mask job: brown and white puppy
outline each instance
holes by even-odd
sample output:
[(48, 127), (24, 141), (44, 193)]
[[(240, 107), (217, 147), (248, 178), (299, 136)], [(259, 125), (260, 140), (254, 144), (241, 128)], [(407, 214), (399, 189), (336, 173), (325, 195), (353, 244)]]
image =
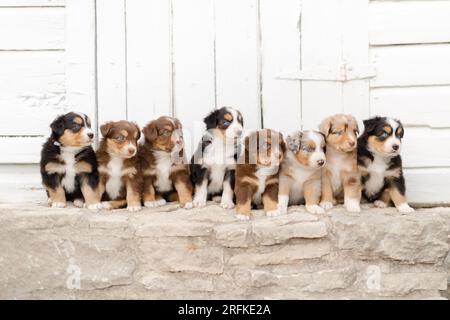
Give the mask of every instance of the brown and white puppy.
[(344, 204), (348, 212), (360, 212), (361, 190), (360, 176), (357, 164), (357, 138), (359, 131), (358, 125), (356, 119), (350, 115), (338, 114), (324, 119), (320, 125), (320, 131), (326, 136), (327, 146), (326, 158), (327, 164), (322, 171), (322, 192), (321, 207), (327, 210), (332, 208), (336, 201), (344, 199)]
[(324, 213), (325, 211), (319, 205), (321, 194), (321, 171), (326, 162), (326, 157), (325, 153), (326, 145), (325, 137), (320, 132), (310, 131), (296, 132), (290, 135), (286, 139), (287, 149), (285, 157), (282, 163), (279, 178), (279, 186), (278, 207), (281, 214), (287, 213), (288, 205), (294, 205), (305, 204), (307, 212), (314, 213)]
[(279, 180), (278, 176), (280, 165), (284, 158), (286, 147), (282, 134), (269, 129), (265, 129), (250, 133), (245, 139), (244, 146), (245, 150), (239, 159), (236, 168), (236, 182), (235, 186), (237, 218), (241, 220), (250, 220), (252, 205), (259, 206), (263, 204), (265, 212), (269, 216), (275, 216), (280, 214), (278, 207), (278, 192)]
[(144, 145), (140, 148), (139, 155), (144, 184), (142, 198), (146, 207), (152, 208), (161, 206), (173, 199), (172, 194), (180, 203), (181, 207), (188, 209), (193, 208), (192, 199), (193, 188), (190, 179), (189, 167), (184, 152), (184, 142), (181, 122), (177, 119), (169, 117), (161, 117), (156, 120), (150, 122), (143, 130), (145, 141)]
[(141, 200), (140, 196), (142, 184), (139, 172), (139, 160), (137, 156), (138, 148), (138, 141), (140, 137), (140, 129), (136, 124), (126, 121), (118, 121), (116, 122), (109, 122), (101, 126), (100, 130), (103, 138), (97, 151), (97, 157), (99, 166), (100, 178), (100, 185), (102, 193), (102, 204), (104, 209), (116, 209), (125, 207), (132, 212), (141, 210)]
[(364, 121), (365, 130), (358, 140), (358, 162), (360, 171), (362, 175), (363, 189), (363, 193), (367, 200), (374, 203), (376, 207), (383, 208), (387, 207), (392, 201), (399, 212), (406, 213), (412, 212), (415, 210), (409, 206), (405, 194), (406, 193), (405, 180), (403, 175), (402, 160), (400, 155), (401, 151), (402, 139), (404, 135), (404, 129), (400, 121), (395, 119), (384, 117), (375, 117)]
[(50, 126), (52, 131), (51, 135), (42, 148), (40, 166), (42, 182), (47, 192), (48, 198), (48, 202), (52, 207), (61, 208), (66, 206), (66, 201), (73, 201), (74, 205), (82, 208), (85, 204), (88, 209), (97, 210), (101, 208), (100, 200), (98, 198), (99, 172), (98, 174), (96, 155), (92, 147), (94, 139), (94, 134), (91, 128), (91, 121), (85, 114), (73, 112), (70, 112), (55, 119)]

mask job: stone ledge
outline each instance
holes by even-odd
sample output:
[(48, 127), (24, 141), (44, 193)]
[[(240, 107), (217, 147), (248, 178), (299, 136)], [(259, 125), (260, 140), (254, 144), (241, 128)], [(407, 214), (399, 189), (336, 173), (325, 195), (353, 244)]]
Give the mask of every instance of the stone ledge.
[(62, 209), (51, 209), (41, 204), (28, 204), (16, 205), (0, 204), (0, 285), (0, 298), (216, 298), (241, 299), (270, 298), (306, 299), (315, 298), (436, 298), (446, 296), (450, 269), (449, 242), (450, 208), (438, 208), (422, 210), (412, 214), (402, 215), (391, 209), (375, 209), (366, 207), (361, 214), (349, 214), (339, 207), (334, 209), (331, 214), (313, 215), (305, 212), (304, 207), (291, 208), (289, 214), (281, 217), (267, 218), (258, 210), (249, 223), (235, 220), (232, 210), (226, 211), (215, 205), (190, 211), (180, 210), (174, 204), (158, 209), (147, 209), (138, 213), (129, 213), (125, 210), (96, 213), (74, 208)]

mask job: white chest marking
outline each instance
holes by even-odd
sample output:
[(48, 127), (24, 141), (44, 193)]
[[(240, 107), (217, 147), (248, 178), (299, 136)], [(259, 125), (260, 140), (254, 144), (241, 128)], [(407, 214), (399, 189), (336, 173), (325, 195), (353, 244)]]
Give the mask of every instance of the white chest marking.
[(116, 157), (110, 160), (107, 166), (107, 172), (109, 176), (108, 180), (106, 184), (106, 191), (111, 199), (115, 199), (119, 197), (122, 186), (122, 179), (123, 173), (122, 169), (123, 165), (123, 159)]
[(366, 194), (372, 196), (378, 193), (382, 188), (384, 184), (384, 179), (387, 173), (387, 163), (382, 157), (375, 155), (372, 163), (367, 167), (367, 171), (368, 171), (370, 175), (368, 179), (365, 183)]
[(162, 152), (155, 152), (156, 162), (156, 180), (154, 184), (155, 188), (160, 192), (170, 192), (173, 188), (173, 184), (170, 178), (172, 163), (172, 161), (170, 153)]
[(346, 170), (349, 171), (351, 170), (351, 165), (346, 160), (345, 155), (338, 153), (334, 153), (333, 155), (327, 156), (327, 167), (331, 174), (331, 182), (334, 195), (338, 193), (342, 190), (342, 181), (341, 172)]
[(65, 175), (62, 181), (62, 185), (69, 194), (75, 191), (75, 182), (76, 174), (75, 165), (76, 161), (75, 160), (75, 155), (81, 150), (78, 148), (61, 148), (61, 158), (64, 162), (65, 171)]
[(254, 204), (258, 205), (262, 203), (262, 196), (266, 189), (266, 184), (267, 178), (277, 173), (277, 167), (270, 167), (268, 168), (261, 168), (257, 170), (255, 174), (258, 180), (258, 188), (252, 199), (254, 203)]

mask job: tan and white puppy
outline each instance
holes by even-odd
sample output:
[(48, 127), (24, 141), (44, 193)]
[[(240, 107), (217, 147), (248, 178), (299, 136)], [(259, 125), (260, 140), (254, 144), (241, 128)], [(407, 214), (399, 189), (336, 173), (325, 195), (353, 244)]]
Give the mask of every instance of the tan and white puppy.
[(284, 154), (286, 149), (282, 134), (269, 129), (264, 129), (252, 133), (244, 139), (245, 149), (238, 162), (236, 169), (236, 182), (235, 186), (237, 218), (241, 220), (250, 220), (252, 205), (256, 207), (263, 205), (265, 211), (268, 216), (276, 216), (280, 214), (278, 207), (278, 176), (280, 165), (284, 158)]
[(165, 116), (150, 122), (143, 130), (145, 141), (144, 145), (140, 148), (139, 155), (141, 167), (144, 183), (142, 196), (145, 206), (151, 208), (162, 206), (168, 201), (176, 200), (180, 202), (181, 207), (188, 209), (193, 208), (192, 197), (193, 189), (190, 177), (189, 167), (184, 152), (184, 142), (181, 122), (177, 119)]
[(326, 137), (327, 146), (326, 159), (327, 163), (322, 172), (322, 197), (320, 205), (326, 210), (330, 209), (339, 201), (343, 198), (346, 209), (350, 212), (360, 212), (361, 190), (361, 180), (357, 163), (357, 137), (359, 133), (359, 129), (356, 119), (350, 115), (338, 114), (324, 119), (320, 125), (320, 130)]
[(137, 156), (138, 148), (138, 141), (140, 137), (140, 128), (134, 123), (126, 121), (118, 121), (116, 122), (109, 122), (101, 126), (100, 130), (103, 138), (97, 151), (97, 158), (99, 166), (100, 178), (100, 186), (103, 200), (102, 204), (104, 209), (116, 209), (126, 207), (129, 211), (133, 212), (141, 210), (141, 199), (140, 197), (142, 184), (139, 161)]
[(296, 132), (290, 135), (286, 139), (287, 149), (286, 154), (281, 166), (279, 181), (279, 186), (278, 207), (281, 214), (287, 213), (288, 205), (294, 205), (305, 204), (307, 212), (314, 213), (324, 213), (325, 211), (319, 206), (321, 194), (321, 171), (326, 162), (326, 157), (325, 153), (326, 145), (325, 137), (320, 132), (310, 131)]

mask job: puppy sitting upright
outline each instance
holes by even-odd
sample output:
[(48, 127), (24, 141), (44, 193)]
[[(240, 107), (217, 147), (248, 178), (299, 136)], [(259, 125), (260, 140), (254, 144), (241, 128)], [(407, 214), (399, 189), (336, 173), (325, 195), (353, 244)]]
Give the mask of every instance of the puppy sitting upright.
[(374, 202), (375, 206), (382, 208), (387, 207), (392, 201), (399, 212), (406, 213), (412, 212), (415, 210), (409, 206), (405, 194), (406, 190), (402, 167), (402, 160), (400, 155), (402, 140), (404, 134), (404, 130), (400, 121), (384, 117), (376, 117), (364, 121), (365, 129), (358, 141), (358, 164), (362, 175), (363, 187), (363, 192), (365, 196), (370, 202)]
[(94, 134), (91, 128), (91, 123), (89, 118), (85, 114), (79, 113), (71, 112), (55, 119), (50, 126), (52, 131), (51, 135), (44, 145), (41, 154), (40, 170), (43, 184), (46, 189), (48, 197), (48, 203), (53, 207), (62, 208), (66, 206), (66, 201), (73, 201), (74, 205), (78, 207), (83, 207), (85, 201), (87, 208), (93, 210), (100, 209), (101, 205), (98, 196), (99, 173), (98, 173), (96, 156), (92, 146), (94, 139)]
[(126, 121), (119, 121), (115, 122), (109, 122), (101, 126), (100, 130), (103, 138), (97, 151), (97, 157), (99, 166), (100, 178), (100, 185), (103, 196), (102, 201), (103, 209), (117, 209), (127, 206), (128, 210), (133, 212), (141, 210), (141, 200), (140, 196), (141, 190), (141, 178), (139, 174), (139, 161), (137, 156), (137, 142), (140, 137), (140, 129), (136, 124)]
[(278, 176), (280, 165), (284, 158), (286, 147), (282, 134), (268, 129), (264, 129), (259, 131), (251, 133), (245, 140), (245, 149), (243, 154), (239, 159), (236, 170), (236, 186), (235, 184), (237, 218), (241, 220), (249, 220), (251, 212), (252, 204), (258, 206), (262, 203), (265, 211), (268, 216), (275, 216), (280, 214), (278, 207)]
[(327, 163), (322, 172), (322, 194), (321, 207), (326, 210), (332, 208), (336, 201), (344, 198), (344, 204), (348, 212), (360, 212), (361, 188), (360, 177), (357, 164), (357, 138), (359, 131), (357, 122), (353, 116), (340, 114), (324, 119), (320, 125), (320, 131), (326, 136), (327, 148), (326, 159)]
[[(172, 200), (170, 197), (172, 192), (176, 189), (176, 194), (181, 206), (188, 209), (192, 208), (192, 196), (193, 188), (190, 180), (189, 167), (185, 158), (182, 126), (179, 120), (171, 117), (162, 117), (149, 123), (143, 130), (145, 141), (144, 145), (140, 148), (139, 155), (144, 182), (143, 193), (144, 206), (152, 208), (166, 204), (166, 200)], [(163, 199), (165, 195), (167, 199)]]
[(285, 158), (282, 163), (279, 178), (279, 188), (278, 207), (281, 214), (285, 214), (288, 209), (288, 205), (296, 205), (305, 203), (307, 211), (311, 213), (323, 213), (325, 212), (319, 205), (321, 194), (321, 170), (326, 162), (326, 157), (325, 153), (326, 145), (325, 138), (320, 132), (310, 131), (296, 132), (290, 135), (286, 138), (287, 150)]
[(239, 154), (240, 140), (243, 129), (243, 118), (241, 114), (238, 110), (228, 107), (225, 107), (212, 111), (204, 120), (207, 130), (198, 148), (192, 158), (190, 167), (191, 171), (191, 178), (192, 182), (195, 187), (194, 206), (199, 207), (205, 206), (208, 199), (212, 199), (215, 196), (221, 196), (221, 207), (225, 209), (230, 209), (234, 207), (234, 186), (236, 162)]

